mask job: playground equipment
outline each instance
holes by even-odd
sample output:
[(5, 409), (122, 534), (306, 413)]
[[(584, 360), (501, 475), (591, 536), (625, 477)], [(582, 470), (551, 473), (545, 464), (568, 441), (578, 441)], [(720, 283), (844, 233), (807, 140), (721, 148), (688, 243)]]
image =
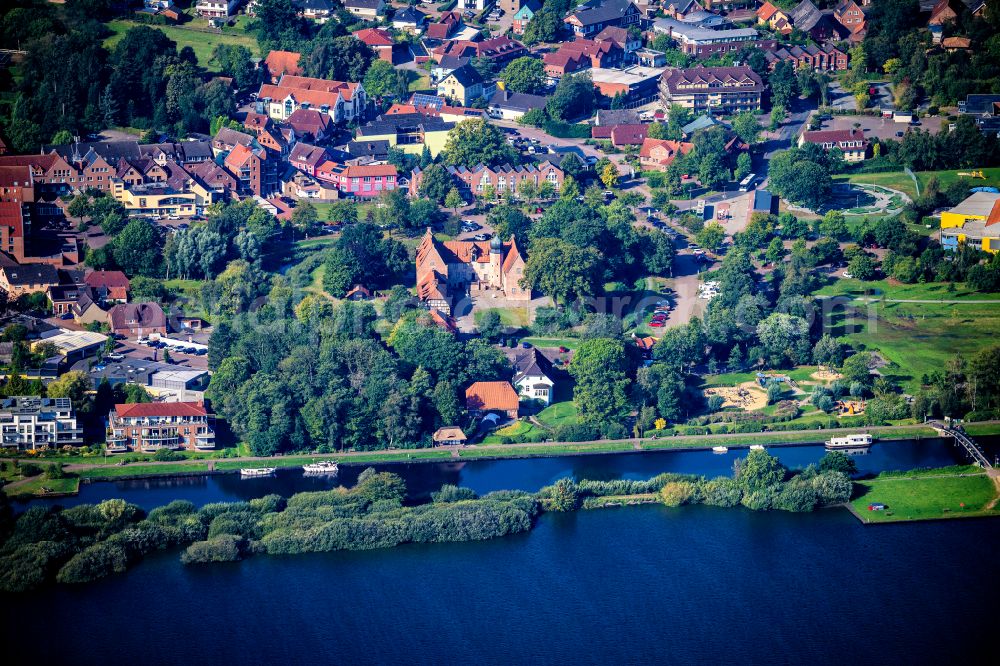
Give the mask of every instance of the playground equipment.
[(982, 170), (978, 171), (964, 172), (956, 172), (958, 173), (955, 175), (969, 177), (975, 179), (986, 179), (986, 178)]

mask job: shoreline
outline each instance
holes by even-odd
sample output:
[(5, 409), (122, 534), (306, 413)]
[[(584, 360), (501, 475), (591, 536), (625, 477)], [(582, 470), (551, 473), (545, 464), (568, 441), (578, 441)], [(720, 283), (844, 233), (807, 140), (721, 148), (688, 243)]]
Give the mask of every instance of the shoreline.
[[(939, 432), (923, 424), (910, 425), (794, 431), (692, 435), (583, 442), (554, 442), (454, 446), (419, 449), (347, 452), (325, 454), (297, 454), (277, 457), (193, 458), (182, 461), (141, 461), (122, 467), (114, 463), (104, 464), (70, 463), (65, 465), (66, 472), (79, 475), (81, 483), (158, 478), (205, 476), (238, 472), (241, 468), (266, 467), (289, 468), (322, 459), (336, 459), (339, 465), (352, 466), (379, 464), (384, 465), (559, 457), (632, 453), (685, 452), (710, 451), (715, 446), (725, 445), (730, 449), (749, 449), (750, 445), (759, 444), (772, 448), (821, 445), (833, 434), (844, 432), (867, 432), (875, 436), (875, 444), (881, 441), (920, 440), (939, 437)], [(1000, 423), (983, 422), (978, 429), (1000, 431)], [(58, 463), (58, 458), (33, 458), (35, 464)], [(177, 469), (186, 466), (196, 468), (191, 470)], [(48, 497), (44, 495), (27, 495), (31, 497)], [(156, 467), (165, 467), (161, 473)]]

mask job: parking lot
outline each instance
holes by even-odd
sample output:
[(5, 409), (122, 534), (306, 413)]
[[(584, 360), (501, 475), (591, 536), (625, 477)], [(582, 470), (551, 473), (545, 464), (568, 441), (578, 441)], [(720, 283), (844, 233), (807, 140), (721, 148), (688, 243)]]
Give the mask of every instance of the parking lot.
[(943, 123), (948, 121), (940, 116), (923, 118), (911, 125), (895, 122), (890, 118), (886, 118), (870, 116), (834, 116), (829, 120), (822, 122), (822, 130), (852, 130), (857, 123), (867, 138), (891, 139), (899, 141), (903, 133), (911, 129), (919, 129), (935, 133), (939, 132)]

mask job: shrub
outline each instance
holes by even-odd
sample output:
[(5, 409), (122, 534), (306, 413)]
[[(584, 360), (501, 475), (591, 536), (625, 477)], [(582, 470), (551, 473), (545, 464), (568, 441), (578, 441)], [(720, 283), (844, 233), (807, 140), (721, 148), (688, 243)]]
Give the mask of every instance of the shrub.
[(68, 476), (61, 463), (56, 463), (45, 466), (45, 479), (62, 479)]
[(567, 477), (559, 480), (551, 486), (545, 487), (538, 493), (542, 500), (543, 506), (547, 511), (566, 512), (575, 510), (579, 504), (579, 491), (575, 482)]
[(32, 477), (37, 476), (43, 472), (42, 467), (34, 463), (18, 463), (18, 468), (22, 476), (27, 477)]
[(55, 541), (41, 541), (39, 542), (26, 544), (0, 557), (0, 590), (8, 592), (20, 592), (33, 589), (45, 583), (73, 551), (68, 544)]
[(242, 556), (244, 541), (241, 537), (226, 534), (206, 541), (201, 541), (191, 544), (181, 556), (181, 562), (186, 565), (204, 563), (238, 561)]
[(284, 510), (286, 506), (286, 500), (282, 496), (275, 494), (270, 494), (260, 498), (251, 499), (249, 503), (252, 509), (260, 514), (273, 513), (279, 512)]
[(665, 505), (674, 507), (690, 503), (696, 502), (698, 497), (698, 488), (694, 483), (683, 481), (674, 481), (666, 483), (661, 489), (660, 494), (661, 499)]
[(787, 511), (802, 512), (814, 511), (818, 500), (816, 493), (809, 481), (802, 482), (793, 480), (784, 484), (774, 498), (773, 503), (773, 508)]
[(722, 477), (707, 482), (703, 484), (701, 489), (703, 503), (714, 506), (727, 507), (734, 507), (740, 503), (742, 496), (742, 492), (739, 486), (734, 479)]
[(820, 504), (827, 505), (844, 503), (850, 500), (853, 489), (853, 483), (847, 475), (838, 471), (823, 472), (812, 479), (812, 485)]
[(741, 503), (748, 508), (755, 511), (765, 511), (770, 509), (773, 505), (776, 493), (773, 488), (768, 487), (759, 489), (744, 493)]
[(477, 495), (472, 489), (459, 487), (451, 484), (444, 484), (439, 491), (431, 493), (432, 501), (438, 503), (456, 502), (459, 501), (476, 499)]
[(827, 472), (831, 471), (840, 472), (847, 475), (853, 474), (857, 472), (857, 467), (853, 458), (841, 451), (829, 451), (820, 460), (818, 464), (818, 468), (820, 472)]
[(59, 571), (57, 575), (57, 581), (63, 583), (85, 583), (105, 577), (113, 573), (122, 573), (126, 570), (130, 562), (128, 552), (122, 544), (109, 541), (103, 541), (95, 544), (74, 555)]
[(570, 442), (575, 442), (590, 441), (598, 439), (600, 435), (599, 431), (592, 425), (582, 424), (568, 424), (557, 427), (554, 432), (554, 437), (557, 441)]

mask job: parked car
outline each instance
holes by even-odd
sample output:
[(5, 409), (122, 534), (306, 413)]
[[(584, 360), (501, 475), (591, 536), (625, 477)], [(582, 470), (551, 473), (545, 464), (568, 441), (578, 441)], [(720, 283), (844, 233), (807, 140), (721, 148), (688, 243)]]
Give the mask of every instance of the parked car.
[(659, 321), (654, 321), (649, 323), (649, 326), (654, 328), (663, 327), (665, 324), (665, 322)]

